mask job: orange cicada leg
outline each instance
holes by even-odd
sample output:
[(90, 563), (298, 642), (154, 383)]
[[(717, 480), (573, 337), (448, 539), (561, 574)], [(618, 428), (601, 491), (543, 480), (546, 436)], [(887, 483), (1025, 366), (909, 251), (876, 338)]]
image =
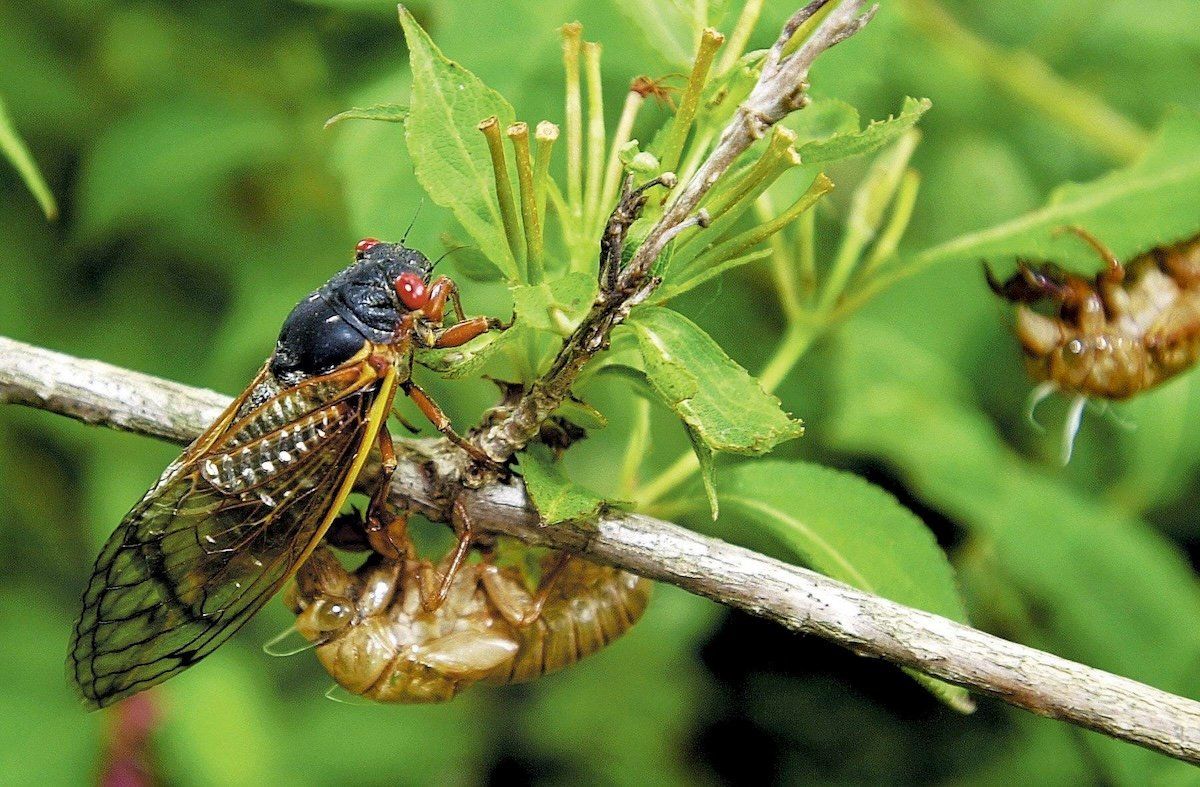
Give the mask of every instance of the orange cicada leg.
[(445, 573), (438, 584), (436, 591), (422, 593), (422, 603), (426, 611), (435, 611), (444, 603), (457, 574), (464, 564), (475, 537), (469, 514), (460, 499), (455, 499), (451, 512), (451, 523), (459, 539), (452, 553)]
[(493, 324), (493, 318), (483, 317), (475, 317), (454, 324), (438, 332), (433, 347), (438, 348), (445, 348), (458, 347), (497, 326)]
[(427, 302), (421, 309), (427, 317), (432, 321), (440, 324), (445, 314), (445, 306), (448, 300), (454, 309), (456, 319), (460, 322), (466, 321), (457, 286), (451, 279), (445, 276), (441, 276), (433, 282), (428, 291)]
[(397, 467), (397, 461), (391, 436), (385, 424), (380, 428), (378, 439), (381, 461), (378, 485), (372, 495), (365, 516), (365, 530), (368, 542), (373, 550), (391, 559), (413, 558), (413, 549), (407, 533), (407, 517), (390, 506), (388, 501), (391, 479)]
[(427, 393), (411, 380), (401, 382), (401, 388), (435, 427), (441, 433), (451, 442), (466, 452), (473, 458), (481, 463), (492, 466), (497, 464), (479, 448), (465, 439), (454, 430), (449, 419), (442, 410)]

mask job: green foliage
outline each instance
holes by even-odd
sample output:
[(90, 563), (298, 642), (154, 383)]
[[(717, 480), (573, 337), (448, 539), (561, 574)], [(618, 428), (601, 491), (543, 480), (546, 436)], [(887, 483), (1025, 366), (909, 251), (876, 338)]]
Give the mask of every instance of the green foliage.
[(17, 133), (2, 97), (0, 97), (0, 152), (16, 169), (30, 191), (34, 196), (48, 219), (57, 218), (58, 209), (52, 193), (47, 185), (26, 145)]
[(498, 117), (502, 129), (514, 121), (513, 107), (501, 96), (460, 65), (446, 58), (407, 10), (401, 7), (400, 18), (408, 44), (414, 86), (409, 117), (406, 127), (408, 147), (418, 181), (435, 202), (451, 210), (482, 251), (511, 282), (517, 280), (517, 265), (506, 243), (504, 228), (494, 196), (492, 171), (484, 138), (478, 129), (479, 122), (489, 117)]
[[(764, 529), (781, 542), (796, 559), (825, 574), (875, 594), (960, 621), (967, 620), (949, 563), (922, 522), (889, 494), (855, 475), (810, 463), (765, 460), (741, 465), (726, 474), (720, 486), (720, 500), (735, 521)], [(974, 706), (964, 689), (919, 675), (913, 675), (952, 707), (969, 712)]]
[(726, 274), (740, 267), (769, 258), (772, 253), (770, 249), (762, 249), (721, 261), (694, 271), (689, 275), (676, 272), (655, 291), (650, 302), (656, 304), (662, 304), (699, 286), (706, 282)]
[(1064, 226), (1077, 225), (1091, 230), (1122, 260), (1154, 247), (1187, 238), (1200, 231), (1200, 112), (1177, 109), (1169, 113), (1147, 151), (1135, 163), (1086, 184), (1067, 184), (1053, 191), (1045, 207), (988, 229), (968, 233), (914, 256), (910, 264), (916, 269), (948, 260), (1007, 259), (1018, 257), (1053, 260), (1082, 272), (1093, 272), (1099, 266), (1093, 250), (1068, 236), (1058, 236), (1055, 231)]
[[(854, 325), (854, 341), (839, 364), (835, 388), (840, 405), (829, 435), (839, 449), (881, 457), (896, 467), (925, 500), (953, 518), (992, 555), (997, 579), (1034, 605), (1052, 604), (1052, 610), (1021, 624), (1036, 629), (1056, 653), (1178, 693), (1188, 693), (1200, 654), (1200, 631), (1179, 629), (1178, 621), (1200, 615), (1200, 589), (1180, 554), (1137, 518), (1099, 501), (1091, 500), (1018, 457), (1002, 443), (992, 424), (973, 407), (968, 382), (940, 359), (904, 341), (885, 328), (864, 321)], [(1088, 744), (1126, 779), (1134, 779), (1150, 759), (1167, 772), (1175, 768), (1130, 747), (1091, 737)]]
[(402, 123), (406, 121), (409, 115), (409, 108), (403, 105), (395, 104), (378, 104), (373, 106), (360, 108), (356, 107), (339, 113), (329, 118), (324, 125), (326, 129), (338, 123), (350, 119), (361, 119), (397, 123)]
[(701, 30), (712, 22), (716, 22), (716, 10), (724, 4), (723, 0), (716, 2), (689, 0), (615, 0), (614, 4), (635, 28), (639, 29), (647, 41), (658, 53), (666, 65), (673, 67), (683, 67), (690, 66)]
[(538, 284), (513, 286), (510, 290), (517, 318), (522, 324), (540, 330), (565, 335), (582, 319), (595, 297), (596, 287), (594, 275), (587, 273), (567, 273), (560, 278)]
[(519, 345), (521, 339), (530, 332), (523, 326), (516, 326), (503, 332), (489, 331), (459, 347), (445, 349), (423, 350), (418, 355), (420, 361), (446, 379), (454, 380), (478, 375), (489, 362), (504, 351)]
[[(154, 223), (164, 212), (177, 217), (182, 227), (200, 244), (216, 225), (233, 223), (237, 218), (205, 210), (201, 205), (210, 204), (240, 171), (283, 157), (289, 144), (287, 126), (275, 112), (261, 106), (223, 106), (215, 102), (195, 100), (159, 106), (128, 114), (105, 130), (85, 159), (78, 187), (82, 215), (79, 230), (88, 241), (98, 242), (113, 236), (123, 227)], [(203, 167), (192, 166), (197, 159), (205, 162)], [(181, 138), (181, 129), (192, 130)], [(129, 155), (134, 148), (139, 155)]]
[(802, 423), (784, 412), (778, 399), (765, 393), (756, 381), (724, 352), (704, 331), (678, 312), (661, 307), (644, 307), (633, 313), (627, 324), (637, 337), (646, 375), (653, 389), (667, 406), (694, 431), (698, 438), (712, 450), (757, 456), (769, 451), (781, 442), (802, 436)]
[(716, 520), (720, 513), (719, 497), (716, 482), (715, 451), (705, 442), (696, 429), (685, 423), (685, 428), (693, 451), (698, 461), (701, 480), (712, 518)]
[(542, 521), (547, 524), (554, 524), (566, 521), (586, 520), (597, 515), (604, 503), (603, 499), (570, 481), (549, 449), (541, 445), (533, 445), (520, 453), (519, 466), (528, 492)]
[(807, 111), (795, 114), (796, 121), (788, 124), (790, 128), (801, 133), (806, 140), (797, 146), (797, 151), (805, 165), (842, 160), (873, 153), (897, 141), (904, 132), (913, 127), (932, 105), (929, 99), (915, 99), (907, 96), (899, 113), (884, 120), (870, 121), (865, 128), (859, 129), (858, 113), (842, 101), (816, 101), (814, 107), (816, 111), (811, 117)]

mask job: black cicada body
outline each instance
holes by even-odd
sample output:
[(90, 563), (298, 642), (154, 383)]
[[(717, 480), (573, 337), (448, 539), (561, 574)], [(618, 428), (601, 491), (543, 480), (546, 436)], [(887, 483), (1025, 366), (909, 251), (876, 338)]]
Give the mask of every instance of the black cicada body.
[[(454, 283), (444, 276), (430, 283), (432, 264), (418, 251), (368, 238), (357, 245), (355, 262), (297, 305), (284, 324), (274, 353), (250, 385), (202, 435), (174, 462), (113, 533), (97, 559), (70, 647), (68, 668), (87, 705), (98, 708), (164, 681), (208, 655), (240, 628), (295, 572), (321, 540), (346, 499), (373, 445), (380, 446), (384, 473), (368, 513), (370, 522), (382, 521), (387, 480), (396, 463), (385, 424), (398, 388), (408, 394), (443, 433), (475, 454), (478, 450), (455, 435), (439, 408), (410, 380), (414, 348), (457, 346), (499, 324), (491, 318), (464, 319)], [(443, 327), (446, 301), (452, 302), (459, 321)]]

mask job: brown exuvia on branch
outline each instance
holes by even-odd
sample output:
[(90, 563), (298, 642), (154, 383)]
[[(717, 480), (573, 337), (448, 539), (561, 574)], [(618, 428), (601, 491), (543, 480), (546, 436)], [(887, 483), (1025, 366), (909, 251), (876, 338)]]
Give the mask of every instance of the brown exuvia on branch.
[(448, 560), (437, 567), (411, 556), (393, 561), (377, 553), (351, 574), (328, 549), (320, 547), (301, 568), (286, 601), (297, 615), (296, 630), (315, 645), (318, 659), (343, 689), (385, 703), (426, 703), (447, 701), (475, 682), (501, 684), (525, 682), (566, 667), (604, 647), (637, 623), (649, 600), (653, 583), (633, 574), (562, 553), (544, 557), (543, 579), (531, 595), (516, 567), (498, 567), (489, 551), (481, 563), (464, 566), (456, 573), (444, 604), (430, 608), (440, 578), (450, 570)]

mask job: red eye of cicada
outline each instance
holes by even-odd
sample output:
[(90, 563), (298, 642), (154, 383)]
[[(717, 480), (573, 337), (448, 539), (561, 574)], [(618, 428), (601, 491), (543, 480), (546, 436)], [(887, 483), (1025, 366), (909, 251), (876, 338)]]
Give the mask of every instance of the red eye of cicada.
[(356, 256), (362, 256), (373, 247), (381, 242), (378, 239), (370, 237), (360, 240), (355, 246)]
[(394, 285), (401, 302), (410, 310), (420, 309), (428, 303), (429, 297), (428, 289), (424, 278), (415, 272), (403, 272), (395, 281)]

